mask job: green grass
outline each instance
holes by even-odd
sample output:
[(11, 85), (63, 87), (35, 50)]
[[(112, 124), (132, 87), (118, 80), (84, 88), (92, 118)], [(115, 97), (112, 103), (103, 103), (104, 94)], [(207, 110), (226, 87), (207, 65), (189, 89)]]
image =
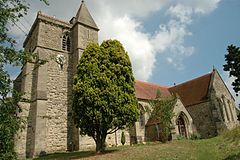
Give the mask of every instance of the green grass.
[(104, 154), (100, 154), (96, 155), (94, 151), (89, 151), (69, 153), (57, 153), (48, 155), (43, 158), (38, 159), (54, 159), (58, 160), (73, 159), (82, 159), (80, 158), (91, 160), (97, 159), (100, 160), (118, 160), (122, 159), (127, 160), (134, 160), (132, 159), (141, 160), (153, 160), (157, 159), (164, 160), (240, 160), (240, 127), (230, 132), (225, 132), (220, 136), (214, 138), (201, 140), (177, 140), (173, 141), (163, 144), (159, 142), (148, 143), (144, 145), (123, 146), (119, 147), (109, 148)]

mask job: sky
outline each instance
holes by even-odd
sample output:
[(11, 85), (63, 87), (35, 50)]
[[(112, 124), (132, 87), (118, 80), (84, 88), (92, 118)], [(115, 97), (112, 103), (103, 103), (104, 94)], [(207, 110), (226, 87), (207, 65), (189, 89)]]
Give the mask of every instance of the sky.
[[(228, 77), (228, 73), (223, 71), (224, 56), (227, 52), (226, 49), (228, 45), (232, 44), (240, 46), (240, 23), (239, 19), (240, 11), (240, 0), (100, 0), (84, 0), (87, 6), (99, 28), (99, 43), (107, 39), (119, 39), (129, 54), (133, 66), (134, 74), (136, 79), (150, 82), (166, 86), (173, 86), (174, 83), (178, 84), (208, 73), (212, 71), (213, 67), (217, 69), (232, 93), (235, 96), (231, 86), (233, 79)], [(36, 16), (38, 10), (51, 16), (67, 21), (76, 15), (78, 9), (82, 0), (49, 0), (50, 5), (46, 6), (42, 2), (27, 0), (30, 5), (29, 14), (17, 23), (18, 27), (14, 26), (10, 31), (13, 36), (19, 41), (18, 45), (21, 46)], [(10, 69), (13, 77), (17, 75), (19, 70)], [(240, 104), (240, 97), (235, 97), (236, 103)]]

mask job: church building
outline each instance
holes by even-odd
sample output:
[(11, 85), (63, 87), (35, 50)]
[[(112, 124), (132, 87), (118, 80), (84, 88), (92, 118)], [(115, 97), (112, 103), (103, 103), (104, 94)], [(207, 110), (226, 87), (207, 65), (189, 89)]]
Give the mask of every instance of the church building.
[[(76, 67), (83, 52), (89, 42), (98, 42), (98, 33), (99, 29), (83, 1), (76, 15), (68, 22), (66, 22), (39, 12), (24, 42), (25, 51), (32, 52), (37, 55), (38, 61), (47, 60), (46, 64), (39, 66), (34, 63), (27, 63), (22, 67), (21, 72), (15, 81), (15, 88), (23, 94), (22, 99), (19, 105), (22, 109), (20, 115), (25, 121), (25, 128), (16, 135), (16, 151), (20, 157), (34, 157), (41, 154), (68, 151), (84, 150), (94, 148), (95, 142), (89, 137), (80, 135), (72, 120), (72, 93), (73, 77), (76, 72)], [(177, 101), (174, 107), (174, 117), (171, 122), (172, 126), (171, 134), (173, 139), (180, 135), (188, 138), (194, 133), (198, 133), (204, 138), (212, 137), (218, 135), (221, 130), (226, 129), (230, 129), (238, 125), (236, 112), (236, 108), (233, 97), (227, 88), (217, 70), (214, 69), (211, 73), (172, 87), (165, 87), (155, 84), (136, 80), (135, 86), (136, 96), (138, 100), (140, 115), (139, 119), (132, 128), (124, 130), (126, 138), (126, 144), (143, 143), (149, 140), (155, 139), (159, 139), (158, 135), (150, 131), (157, 130), (160, 126), (155, 122), (148, 121), (150, 116), (146, 110), (151, 107), (148, 101), (156, 99), (157, 90), (160, 90), (163, 98), (173, 95), (178, 96)], [(121, 145), (120, 140), (122, 131), (119, 131), (107, 137), (107, 146)]]

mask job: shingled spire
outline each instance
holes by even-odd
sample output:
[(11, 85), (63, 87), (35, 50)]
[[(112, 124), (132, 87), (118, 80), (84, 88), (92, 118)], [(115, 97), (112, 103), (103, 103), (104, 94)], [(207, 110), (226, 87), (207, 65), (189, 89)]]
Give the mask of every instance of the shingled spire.
[(76, 18), (76, 22), (75, 20), (76, 23), (80, 23), (89, 27), (99, 30), (96, 24), (88, 10), (86, 5), (84, 1), (85, 0), (82, 0), (82, 3), (79, 9), (75, 18)]

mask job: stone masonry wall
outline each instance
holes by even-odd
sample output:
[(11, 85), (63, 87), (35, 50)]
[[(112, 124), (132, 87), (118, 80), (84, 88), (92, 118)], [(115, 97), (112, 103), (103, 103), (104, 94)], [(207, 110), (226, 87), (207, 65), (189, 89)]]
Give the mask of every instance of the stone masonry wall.
[[(44, 137), (45, 139), (45, 128), (46, 130), (44, 123), (45, 123), (45, 119), (43, 117), (45, 106), (43, 98), (45, 97), (44, 87), (45, 83), (44, 84), (45, 75), (41, 75), (42, 72), (46, 67), (46, 64), (44, 65), (39, 66), (35, 63), (31, 72), (32, 74), (32, 83), (31, 90), (30, 107), (28, 117), (27, 139), (26, 146), (26, 155), (27, 157), (31, 157), (35, 155), (41, 153), (39, 152), (44, 151), (45, 146), (45, 142)], [(39, 56), (39, 58), (43, 59), (45, 55), (40, 55), (37, 48), (36, 48), (34, 52)], [(40, 74), (41, 76), (39, 77)]]
[(31, 36), (30, 34), (27, 42), (25, 46), (25, 51), (33, 52), (35, 48), (38, 44), (38, 40), (39, 28), (39, 24), (37, 24), (35, 28), (33, 30), (31, 34)]
[(93, 42), (97, 43), (98, 39), (98, 31), (92, 29), (88, 27), (80, 25), (77, 26), (78, 31), (76, 35), (74, 36), (78, 36), (74, 38), (75, 42), (77, 42), (77, 48), (80, 48), (85, 49), (87, 45), (89, 42)]
[(106, 141), (108, 147), (119, 146), (123, 145), (121, 144), (121, 140), (122, 132), (124, 132), (125, 138), (125, 145), (130, 145), (130, 135), (128, 129), (124, 129), (126, 130), (119, 130), (115, 133), (111, 134), (107, 136)]
[[(35, 78), (33, 81), (31, 94), (32, 96), (32, 103), (30, 108), (29, 119), (29, 124), (31, 128), (28, 129), (27, 140), (28, 138), (27, 146), (27, 150), (29, 157), (40, 154), (40, 152), (44, 151), (48, 153), (50, 152), (63, 151), (67, 150), (67, 118), (68, 94), (67, 90), (68, 84), (68, 53), (61, 50), (62, 48), (62, 41), (61, 37), (63, 30), (60, 26), (57, 26), (50, 23), (45, 23), (42, 21), (40, 21), (38, 27), (39, 30), (37, 41), (36, 51), (40, 59), (48, 60), (48, 62), (42, 66), (38, 67), (34, 72)], [(62, 69), (56, 61), (56, 57), (60, 54), (63, 54), (65, 58), (65, 63)]]
[(208, 102), (205, 102), (190, 106), (186, 107), (186, 108), (191, 116), (193, 120), (193, 124), (196, 128), (196, 131), (204, 138), (212, 137), (217, 135), (217, 132), (216, 125), (213, 118), (211, 108), (211, 102), (207, 101)]
[[(115, 133), (107, 135), (106, 139), (106, 143), (107, 147), (119, 146), (123, 145), (121, 143), (121, 136), (123, 131), (125, 135), (125, 145), (130, 145), (130, 135), (128, 129), (124, 129), (126, 130), (119, 130)], [(92, 137), (86, 136), (81, 136), (80, 134), (79, 141), (79, 150), (95, 150), (96, 144), (95, 146), (95, 142)]]
[[(224, 125), (229, 129), (230, 129), (238, 125), (239, 125), (239, 123), (237, 119), (236, 107), (235, 102), (231, 94), (222, 80), (218, 72), (216, 70), (214, 73), (214, 77), (213, 86), (214, 94), (211, 98), (216, 101), (220, 108), (219, 110), (222, 110), (222, 115), (219, 115), (219, 117), (222, 116), (224, 121), (223, 124)], [(220, 127), (219, 130), (221, 129)]]
[(172, 134), (172, 139), (177, 139), (177, 137), (179, 134), (179, 132), (177, 124), (177, 120), (180, 114), (182, 114), (184, 116), (184, 120), (187, 134), (187, 138), (191, 138), (189, 137), (194, 133), (194, 129), (193, 122), (192, 118), (184, 106), (180, 99), (177, 99), (177, 101), (175, 105), (173, 110), (174, 116), (171, 121), (173, 125)]
[[(139, 107), (140, 111), (141, 109), (143, 113), (143, 121), (142, 119), (143, 124), (141, 124), (140, 116), (137, 122), (135, 122), (134, 127), (134, 128), (130, 134), (132, 140), (134, 139), (137, 141), (134, 143), (144, 143), (146, 141), (145, 132), (146, 132), (145, 130), (145, 126), (147, 123), (150, 117), (150, 115), (149, 111), (153, 110), (152, 109), (152, 108), (149, 103), (149, 102), (142, 100), (138, 100), (139, 106), (144, 107), (142, 108)], [(131, 133), (134, 132), (136, 133)]]
[[(68, 55), (66, 52), (64, 55), (66, 63), (67, 64), (64, 64), (62, 70), (61, 68), (54, 59), (49, 61), (47, 70), (48, 74), (47, 85), (47, 109), (46, 114), (47, 120), (46, 124), (47, 130), (47, 145), (46, 147), (48, 152), (59, 151), (63, 151), (67, 149), (67, 116), (68, 94), (67, 90), (68, 84), (68, 77), (67, 71), (68, 59)], [(54, 56), (52, 57), (57, 57), (58, 54), (64, 54), (61, 52), (45, 50), (43, 48), (42, 52), (50, 52), (50, 54), (48, 54)]]
[[(32, 88), (33, 72), (33, 64), (29, 63), (26, 63), (23, 67), (21, 72), (20, 77), (16, 78), (22, 83), (17, 87), (19, 87), (18, 90), (19, 91), (23, 94), (22, 98), (25, 100), (21, 102), (19, 102), (19, 105), (22, 110), (22, 111), (19, 115), (26, 123), (23, 124), (23, 129), (19, 131), (15, 137), (15, 150), (19, 157), (19, 158), (23, 158), (26, 157), (26, 151), (28, 147), (28, 141), (31, 141), (31, 139), (32, 138), (28, 137), (28, 130), (31, 129), (31, 119), (29, 116), (30, 107), (31, 97)], [(28, 40), (31, 42), (27, 43), (26, 51), (33, 51), (33, 47), (31, 48), (30, 46), (34, 46), (37, 44), (33, 43), (33, 42), (36, 37), (37, 33), (37, 29), (36, 28), (33, 32), (33, 36)]]
[(51, 23), (49, 23), (42, 21), (44, 22), (40, 22), (39, 27), (38, 44), (39, 46), (43, 46), (47, 48), (50, 48), (56, 50), (62, 50), (62, 40), (63, 32), (65, 31), (69, 31), (69, 29), (67, 28), (63, 28), (60, 26), (55, 25)]
[[(19, 158), (25, 158), (26, 156), (26, 148), (27, 136), (27, 132), (28, 124), (26, 123), (21, 124), (23, 125), (24, 129), (19, 131), (18, 132), (15, 137), (15, 150), (18, 155)], [(22, 111), (20, 115), (22, 119), (23, 120), (27, 122), (28, 118), (28, 116), (30, 105), (29, 103), (21, 102), (20, 101), (19, 105), (22, 109)]]

